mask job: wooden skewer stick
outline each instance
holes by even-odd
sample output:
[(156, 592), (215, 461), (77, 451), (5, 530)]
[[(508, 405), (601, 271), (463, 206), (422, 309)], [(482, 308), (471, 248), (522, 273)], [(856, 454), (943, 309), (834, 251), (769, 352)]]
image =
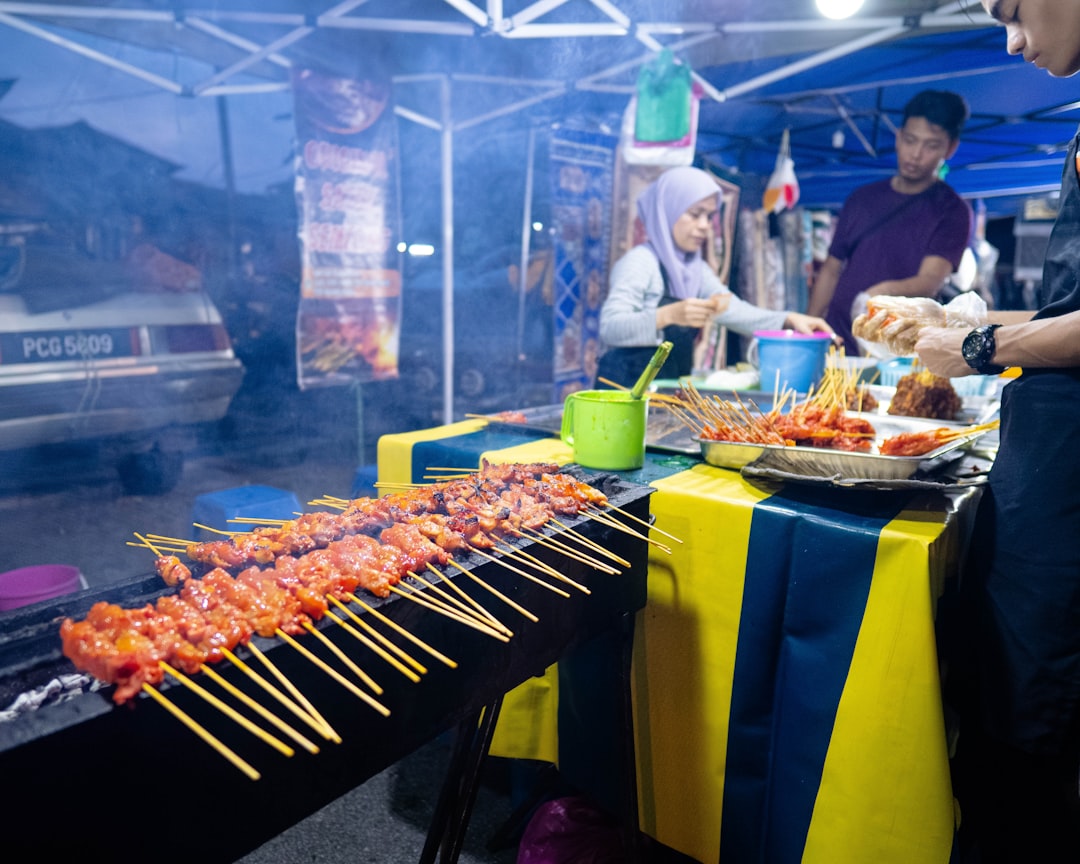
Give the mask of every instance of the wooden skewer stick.
[(606, 509), (611, 510), (658, 533), (663, 535), (676, 542), (682, 544), (683, 540), (669, 533), (658, 528), (653, 524), (634, 515), (623, 509), (607, 503)]
[(255, 736), (287, 757), (293, 756), (295, 751), (290, 747), (258, 726), (184, 674), (175, 669), (164, 661), (159, 661), (159, 665), (165, 672), (190, 689), (212, 706)]
[(523, 560), (523, 562), (543, 573), (580, 590), (587, 594), (592, 593), (589, 589), (568, 577), (530, 553), (516, 547), (503, 538), (494, 538), (497, 542), (509, 549), (514, 556)]
[(253, 642), (248, 642), (248, 648), (252, 653), (286, 689), (300, 705), (316, 722), (327, 734), (327, 738), (335, 743), (341, 743), (342, 739), (309, 700), (304, 695)]
[[(444, 574), (428, 562), (427, 567), (434, 574), (452, 590), (475, 609), (495, 626), (507, 635), (512, 636), (513, 632), (508, 628), (491, 613), (474, 599), (465, 592)], [(435, 585), (427, 582), (434, 589)]]
[(513, 565), (501, 558), (491, 555), (477, 547), (470, 545), (469, 547), (472, 552), (477, 555), (502, 566), (507, 569), (565, 598), (569, 598), (570, 594)]
[[(328, 609), (327, 615), (341, 627), (347, 633), (351, 635), (416, 684), (420, 681), (420, 675), (366, 635)], [(327, 597), (359, 625), (369, 629), (374, 635), (380, 635), (364, 622), (336, 598)], [(419, 669), (421, 674), (426, 673), (427, 669), (392, 644), (388, 644)]]
[(568, 525), (556, 518), (552, 518), (551, 522), (562, 530), (558, 532), (559, 536), (566, 536), (584, 546), (598, 552), (624, 566), (630, 566), (630, 562), (607, 549), (600, 544), (580, 534)]
[(355, 603), (374, 617), (393, 629), (449, 668), (457, 668), (458, 664), (438, 651), (428, 644), (371, 606), (354, 594), (351, 593), (347, 595), (350, 601)]
[(252, 780), (258, 780), (261, 776), (258, 771), (245, 761), (181, 709), (175, 705), (155, 688), (144, 682), (142, 687), (144, 691), (192, 731)]
[(636, 538), (641, 539), (653, 546), (670, 554), (671, 551), (670, 547), (636, 531), (629, 526), (614, 518), (602, 513), (602, 511), (591, 509), (587, 509), (580, 512), (585, 516)]
[(240, 533), (246, 533), (244, 532), (237, 532), (218, 529), (199, 523), (193, 523), (193, 528), (205, 530), (210, 532), (227, 536), (233, 536)]
[(250, 517), (236, 517), (226, 520), (230, 523), (263, 525), (270, 526), (285, 526), (290, 520)]
[(453, 586), (455, 591), (464, 597), (465, 602), (449, 594), (438, 585), (423, 578), (413, 571), (408, 571), (408, 575), (419, 582), (438, 596), (445, 605), (459, 610), (463, 614), (491, 627), (507, 636), (512, 636), (513, 632), (477, 602), (466, 595), (457, 586)]
[[(327, 726), (321, 724), (312, 716), (278, 689), (242, 660), (227, 649), (222, 648), (222, 652), (225, 657), (257, 684), (296, 716), (327, 740), (335, 740), (336, 733)], [(203, 663), (203, 672), (208, 671), (210, 667)], [(336, 743), (340, 743), (341, 739), (337, 738)]]
[[(499, 629), (486, 617), (476, 613), (454, 598), (447, 598), (444, 592), (434, 590), (423, 594), (420, 588), (403, 579), (399, 584), (391, 589), (406, 593), (410, 598), (421, 600), (434, 606), (450, 614), (479, 624), (485, 627), (495, 630)], [(430, 583), (423, 582), (426, 587)]]
[(473, 617), (460, 614), (440, 604), (436, 604), (429, 598), (420, 596), (419, 591), (407, 592), (400, 589), (395, 585), (389, 589), (398, 596), (416, 603), (448, 618), (504, 642), (508, 642), (509, 638), (502, 633), (497, 631), (490, 627), (483, 624)]
[(582, 552), (556, 540), (552, 537), (533, 530), (529, 534), (517, 529), (512, 529), (512, 533), (520, 537), (526, 538), (538, 544), (554, 550), (564, 555), (587, 565), (593, 568), (612, 575), (619, 574), (619, 570)]
[(534, 622), (540, 621), (538, 617), (506, 596), (477, 576), (470, 570), (450, 559), (448, 563), (461, 571), (469, 578), (513, 608), (525, 617)]
[(352, 693), (384, 716), (389, 716), (391, 711), (347, 679), (304, 646), (290, 636), (278, 627), (275, 634), (311, 662)]
[(161, 551), (145, 537), (137, 532), (133, 532), (135, 537), (144, 543), (143, 544), (159, 557), (162, 555)]
[[(384, 690), (366, 673), (337, 645), (309, 622), (304, 622), (305, 629), (320, 641), (348, 668), (366, 685), (377, 695), (382, 695)], [(338, 618), (338, 623), (343, 623)]]
[(238, 688), (218, 673), (211, 667), (204, 663), (199, 667), (202, 672), (237, 699), (295, 741), (302, 748), (313, 754), (317, 754), (320, 748), (260, 703)]

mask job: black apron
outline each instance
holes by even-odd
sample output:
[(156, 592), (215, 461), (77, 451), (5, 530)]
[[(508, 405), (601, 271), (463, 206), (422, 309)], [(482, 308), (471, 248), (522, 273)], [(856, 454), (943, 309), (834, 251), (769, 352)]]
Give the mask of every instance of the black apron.
[[(632, 387), (644, 371), (655, 354), (658, 345), (637, 347), (611, 347), (601, 357), (598, 364), (596, 387), (600, 389), (611, 389), (598, 379), (604, 378), (628, 388)], [(677, 325), (671, 325), (663, 329), (663, 340), (671, 342), (673, 347), (661, 370), (662, 377), (673, 378), (690, 375), (692, 371), (694, 347), (700, 328)], [(657, 307), (680, 301), (670, 293), (669, 281), (665, 268), (660, 263), (660, 269), (665, 291)]]
[[(1030, 753), (1059, 754), (1075, 748), (1080, 725), (1080, 429), (1080, 369), (1029, 369), (1002, 390), (1000, 446), (980, 508), (972, 549), (973, 566), (961, 593), (966, 617), (967, 660), (976, 668), (980, 710), (986, 732), (997, 740)], [(1044, 304), (1036, 318), (1047, 318), (1080, 309), (1080, 188), (1077, 181), (1077, 141), (1074, 137), (1064, 171), (1059, 214), (1048, 243), (1042, 293)]]

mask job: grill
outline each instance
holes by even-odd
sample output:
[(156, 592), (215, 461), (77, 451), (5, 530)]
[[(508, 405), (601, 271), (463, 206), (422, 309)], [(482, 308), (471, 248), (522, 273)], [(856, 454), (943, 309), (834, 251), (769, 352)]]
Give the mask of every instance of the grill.
[[(534, 541), (517, 545), (592, 591), (587, 595), (571, 588), (565, 599), (489, 560), (458, 558), (476, 575), (539, 618), (532, 623), (456, 570), (445, 574), (510, 627), (515, 635), (504, 644), (393, 595), (385, 600), (363, 597), (373, 607), (458, 663), (451, 669), (402, 639), (393, 639), (429, 669), (417, 684), (406, 679), (329, 621), (318, 622), (321, 629), (386, 690), (378, 699), (391, 710), (389, 718), (380, 715), (278, 639), (253, 640), (298, 687), (342, 737), (340, 745), (321, 740), (297, 724), (226, 662), (214, 668), (228, 680), (252, 695), (320, 746), (318, 755), (299, 749), (290, 759), (280, 755), (181, 686), (161, 685), (166, 696), (262, 773), (254, 783), (143, 694), (124, 707), (112, 704), (109, 687), (30, 711), (0, 725), (0, 772), (13, 792), (3, 808), (5, 847), (39, 858), (60, 852), (98, 853), (110, 859), (127, 854), (158, 861), (233, 861), (487, 706), (497, 705), (501, 695), (558, 660), (568, 663), (625, 627), (646, 600), (647, 542), (584, 517), (568, 522), (575, 530), (630, 562), (618, 575), (605, 574)], [(0, 615), (0, 705), (75, 669), (60, 653), (59, 622), (66, 616), (81, 618), (98, 599), (135, 607), (170, 592), (155, 576), (146, 576)], [(605, 474), (579, 477), (605, 492), (612, 504), (646, 521), (650, 489)], [(577, 748), (602, 761), (618, 760), (626, 739), (611, 732), (620, 717), (589, 719), (596, 736)], [(299, 640), (337, 666), (310, 635)], [(227, 698), (203, 676), (195, 676), (208, 689)], [(368, 617), (374, 627), (391, 637), (393, 632)]]

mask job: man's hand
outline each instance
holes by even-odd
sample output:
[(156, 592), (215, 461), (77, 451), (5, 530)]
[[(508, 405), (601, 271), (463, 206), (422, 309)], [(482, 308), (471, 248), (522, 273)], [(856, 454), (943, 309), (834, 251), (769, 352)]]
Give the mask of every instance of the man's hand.
[(915, 350), (923, 364), (934, 374), (944, 377), (961, 377), (976, 373), (963, 358), (961, 350), (963, 342), (969, 331), (965, 328), (923, 327), (919, 333), (915, 346)]

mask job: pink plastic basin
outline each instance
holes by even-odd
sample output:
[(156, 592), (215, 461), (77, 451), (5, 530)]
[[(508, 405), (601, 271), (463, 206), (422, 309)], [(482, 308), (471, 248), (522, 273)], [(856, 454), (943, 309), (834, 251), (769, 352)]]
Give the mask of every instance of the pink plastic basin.
[(0, 610), (8, 610), (50, 599), (79, 589), (81, 576), (79, 568), (68, 565), (35, 565), (0, 573)]

